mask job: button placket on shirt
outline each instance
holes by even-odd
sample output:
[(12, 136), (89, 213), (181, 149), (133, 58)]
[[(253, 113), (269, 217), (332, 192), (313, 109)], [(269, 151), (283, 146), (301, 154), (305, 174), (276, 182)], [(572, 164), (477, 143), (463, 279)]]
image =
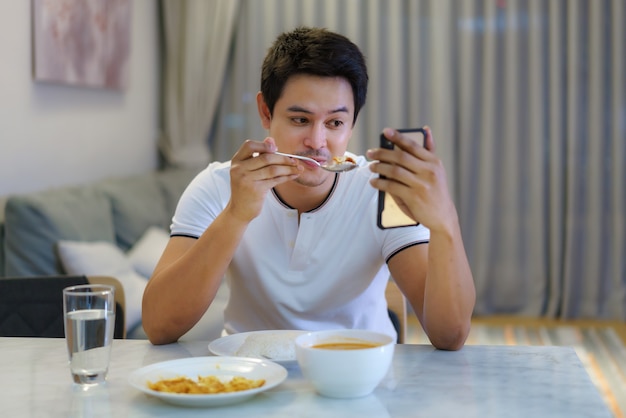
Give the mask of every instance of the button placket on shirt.
[(295, 270), (303, 270), (309, 262), (315, 240), (316, 232), (314, 226), (314, 217), (310, 213), (301, 215), (297, 233), (290, 264), (290, 269)]

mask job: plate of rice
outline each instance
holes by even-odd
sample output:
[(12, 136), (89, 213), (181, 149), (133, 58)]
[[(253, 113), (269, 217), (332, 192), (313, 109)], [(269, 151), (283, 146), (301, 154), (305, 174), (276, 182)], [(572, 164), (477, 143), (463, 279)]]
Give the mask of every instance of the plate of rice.
[(293, 364), (297, 363), (295, 349), (295, 338), (307, 331), (297, 330), (265, 330), (263, 331), (256, 331), (239, 333), (226, 336), (215, 340), (210, 343), (208, 347), (210, 352), (215, 355), (267, 359), (285, 365)]

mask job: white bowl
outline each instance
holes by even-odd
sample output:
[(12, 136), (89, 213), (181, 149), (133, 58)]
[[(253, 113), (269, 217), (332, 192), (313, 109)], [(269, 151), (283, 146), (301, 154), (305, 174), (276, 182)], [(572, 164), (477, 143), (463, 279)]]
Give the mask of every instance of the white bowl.
[[(296, 356), (297, 360), (304, 377), (310, 381), (318, 393), (324, 396), (336, 398), (350, 398), (368, 395), (375, 389), (388, 372), (392, 361), (395, 344), (394, 338), (385, 334), (363, 330), (343, 329), (345, 330), (333, 330), (309, 332), (295, 338)], [(353, 342), (370, 343), (377, 344), (373, 347), (354, 349), (336, 349), (314, 348), (317, 344), (338, 343), (355, 343)]]

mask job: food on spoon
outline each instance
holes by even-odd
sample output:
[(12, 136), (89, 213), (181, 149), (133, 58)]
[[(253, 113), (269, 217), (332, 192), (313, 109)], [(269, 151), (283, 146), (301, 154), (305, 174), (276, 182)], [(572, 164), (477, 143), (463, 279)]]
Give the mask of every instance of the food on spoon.
[(229, 381), (222, 381), (215, 376), (198, 376), (198, 380), (195, 381), (187, 377), (179, 377), (168, 379), (163, 379), (153, 383), (149, 381), (147, 384), (150, 389), (161, 392), (184, 394), (214, 394), (234, 392), (248, 390), (263, 386), (265, 383), (265, 379), (254, 380), (239, 376), (235, 376)]
[(332, 158), (333, 165), (348, 164), (356, 164), (356, 162), (352, 157), (348, 156), (336, 156)]

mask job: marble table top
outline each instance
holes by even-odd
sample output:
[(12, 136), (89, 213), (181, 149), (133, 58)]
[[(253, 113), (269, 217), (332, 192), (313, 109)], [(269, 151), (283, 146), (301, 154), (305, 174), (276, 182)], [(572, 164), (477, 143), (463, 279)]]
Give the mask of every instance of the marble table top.
[(428, 345), (397, 345), (391, 371), (371, 396), (346, 400), (325, 398), (317, 395), (301, 374), (297, 365), (289, 366), (289, 378), (280, 385), (243, 403), (216, 408), (189, 408), (172, 406), (136, 390), (128, 384), (128, 375), (138, 368), (154, 363), (174, 359), (209, 355), (208, 342), (184, 342), (156, 347), (144, 340), (114, 340), (108, 381), (96, 390), (82, 391), (71, 382), (64, 339), (10, 338), (0, 338), (0, 403), (3, 417), (196, 417), (212, 415), (222, 417), (376, 417), (593, 417), (611, 417), (609, 411), (573, 349), (568, 347), (500, 346), (467, 346), (456, 352), (439, 351)]

